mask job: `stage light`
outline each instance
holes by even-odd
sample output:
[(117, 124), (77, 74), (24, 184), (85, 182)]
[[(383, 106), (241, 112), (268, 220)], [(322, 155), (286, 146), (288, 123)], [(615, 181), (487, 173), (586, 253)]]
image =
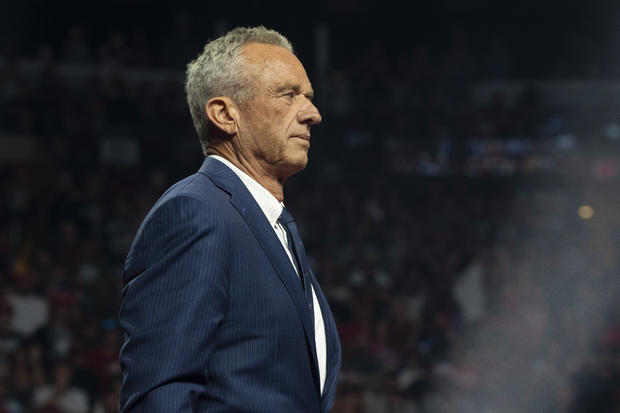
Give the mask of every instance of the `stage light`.
[(578, 213), (579, 217), (585, 220), (591, 219), (592, 218), (594, 214), (594, 210), (591, 206), (587, 205), (583, 205), (578, 208)]

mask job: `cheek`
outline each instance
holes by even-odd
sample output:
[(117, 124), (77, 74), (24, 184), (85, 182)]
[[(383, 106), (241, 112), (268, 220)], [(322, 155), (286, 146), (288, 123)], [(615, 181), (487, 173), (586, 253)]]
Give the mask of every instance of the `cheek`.
[(275, 141), (279, 141), (283, 140), (288, 137), (288, 133), (290, 132), (291, 124), (292, 123), (289, 118), (280, 113), (274, 113), (269, 116), (263, 119), (264, 125), (264, 129), (262, 130), (268, 131), (269, 137)]

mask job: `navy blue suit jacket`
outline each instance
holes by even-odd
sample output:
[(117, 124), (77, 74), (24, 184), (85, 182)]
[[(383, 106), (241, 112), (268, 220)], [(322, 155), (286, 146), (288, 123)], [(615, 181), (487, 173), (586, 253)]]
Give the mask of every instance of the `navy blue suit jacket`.
[(126, 335), (120, 356), (123, 374), (120, 402), (122, 413), (257, 412), (317, 413), (329, 411), (333, 403), (341, 362), (340, 345), (333, 316), (315, 277), (310, 274), (324, 319), (327, 349), (327, 369), (324, 392), (320, 395), (314, 328), (311, 313), (300, 281), (279, 240), (264, 214), (240, 179), (225, 165), (213, 158), (207, 158), (198, 173), (188, 177), (169, 188), (146, 216), (135, 237), (125, 263), (125, 276), (120, 321)]

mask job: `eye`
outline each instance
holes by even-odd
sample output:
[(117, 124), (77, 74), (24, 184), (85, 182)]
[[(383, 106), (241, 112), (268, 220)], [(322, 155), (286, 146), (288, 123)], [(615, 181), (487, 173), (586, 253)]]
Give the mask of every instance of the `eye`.
[(294, 91), (288, 91), (290, 92), (286, 92), (283, 96), (290, 97), (290, 98), (294, 98), (296, 95)]

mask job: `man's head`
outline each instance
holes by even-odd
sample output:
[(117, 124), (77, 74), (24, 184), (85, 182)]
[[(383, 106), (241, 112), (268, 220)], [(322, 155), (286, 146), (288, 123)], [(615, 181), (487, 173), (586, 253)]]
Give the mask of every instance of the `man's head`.
[(186, 89), (189, 107), (205, 154), (209, 147), (216, 147), (223, 142), (231, 147), (238, 157), (242, 157), (245, 162), (254, 163), (270, 176), (287, 177), (306, 166), (311, 126), (321, 121), (320, 113), (311, 102), (313, 91), (303, 67), (295, 56), (288, 40), (278, 33), (263, 27), (235, 29), (206, 45), (202, 54), (188, 65)]
[(206, 104), (212, 97), (226, 96), (239, 103), (252, 96), (251, 80), (249, 74), (245, 73), (246, 63), (241, 55), (242, 46), (252, 42), (276, 45), (294, 53), (289, 41), (278, 32), (260, 26), (251, 28), (237, 27), (226, 34), (207, 43), (199, 56), (187, 65), (185, 90), (188, 104), (196, 130), (200, 139), (203, 149), (207, 147), (212, 133), (205, 111)]

